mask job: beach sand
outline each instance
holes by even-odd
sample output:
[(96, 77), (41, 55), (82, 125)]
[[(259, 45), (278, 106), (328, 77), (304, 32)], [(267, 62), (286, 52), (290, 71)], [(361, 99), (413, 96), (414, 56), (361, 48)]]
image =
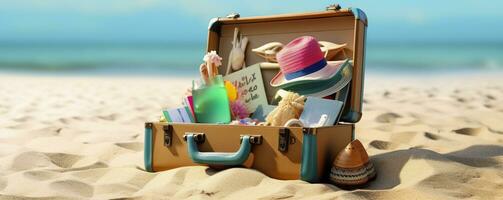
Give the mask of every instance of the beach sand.
[(100, 199), (121, 198), (174, 199), (338, 199), (456, 199), (461, 198), (494, 199), (503, 197), (503, 83), (501, 74), (472, 75), (466, 74), (445, 75), (432, 77), (404, 75), (388, 76), (367, 74), (365, 84), (364, 114), (362, 119), (356, 126), (356, 137), (362, 141), (377, 169), (378, 177), (365, 188), (351, 191), (342, 190), (329, 184), (310, 184), (299, 180), (287, 181), (272, 179), (255, 170), (236, 168), (218, 172), (201, 167), (185, 167), (157, 173), (146, 172), (143, 168), (143, 132), (144, 122), (157, 120), (162, 107), (178, 105), (185, 90), (191, 81), (187, 78), (83, 77), (10, 75), (0, 75), (0, 199), (11, 199), (35, 197), (49, 199)]

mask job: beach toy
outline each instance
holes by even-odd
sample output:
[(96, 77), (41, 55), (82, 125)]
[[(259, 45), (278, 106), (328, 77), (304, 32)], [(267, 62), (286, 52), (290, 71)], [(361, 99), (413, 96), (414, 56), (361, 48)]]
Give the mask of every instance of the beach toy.
[(304, 102), (306, 98), (296, 93), (288, 92), (281, 100), (278, 105), (274, 110), (270, 112), (266, 118), (266, 125), (275, 126), (283, 126), (288, 120), (293, 119), (298, 119), (300, 116), (304, 108)]
[(234, 35), (232, 43), (232, 48), (230, 54), (229, 53), (228, 65), (227, 69), (226, 74), (229, 74), (231, 72), (231, 68), (235, 71), (239, 70), (245, 66), (245, 53), (248, 41), (248, 37), (242, 37), (239, 32), (239, 28), (235, 28), (234, 31)]
[(228, 97), (230, 102), (231, 102), (235, 101), (238, 97), (238, 92), (236, 87), (229, 81), (224, 81), (224, 85), (227, 92)]
[(363, 185), (367, 183), (371, 180), (376, 177), (376, 172), (373, 165), (369, 160), (368, 155), (360, 141), (356, 139), (350, 143), (338, 154), (333, 163), (330, 173), (330, 181), (334, 184), (341, 187), (357, 187)]

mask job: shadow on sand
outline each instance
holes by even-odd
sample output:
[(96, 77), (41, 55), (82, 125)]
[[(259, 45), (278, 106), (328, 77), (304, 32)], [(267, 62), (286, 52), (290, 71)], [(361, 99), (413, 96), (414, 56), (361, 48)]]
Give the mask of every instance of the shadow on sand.
[(405, 166), (410, 159), (422, 159), (446, 162), (454, 162), (473, 167), (497, 167), (502, 164), (492, 157), (503, 156), (503, 146), (491, 145), (475, 145), (464, 149), (445, 154), (441, 154), (427, 149), (413, 148), (405, 150), (399, 150), (372, 156), (371, 159), (377, 171), (377, 178), (366, 187), (361, 189), (372, 190), (377, 190), (390, 189), (395, 187), (401, 183), (400, 175), (404, 166)]

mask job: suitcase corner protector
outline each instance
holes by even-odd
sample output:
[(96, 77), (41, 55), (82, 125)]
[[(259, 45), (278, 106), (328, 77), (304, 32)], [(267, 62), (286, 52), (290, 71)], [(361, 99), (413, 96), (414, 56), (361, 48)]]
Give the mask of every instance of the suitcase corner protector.
[(218, 34), (219, 30), (220, 27), (221, 23), (222, 22), (220, 22), (218, 17), (210, 19), (210, 21), (208, 25), (208, 30), (210, 31), (217, 32)]
[(365, 26), (368, 26), (368, 20), (366, 15), (361, 9), (357, 8), (350, 8), (351, 11), (355, 17), (356, 20), (359, 20), (363, 22)]

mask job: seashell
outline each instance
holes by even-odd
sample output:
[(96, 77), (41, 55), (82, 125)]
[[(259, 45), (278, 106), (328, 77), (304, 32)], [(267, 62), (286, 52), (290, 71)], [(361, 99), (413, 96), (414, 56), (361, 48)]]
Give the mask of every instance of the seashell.
[(282, 49), (284, 45), (282, 43), (278, 42), (271, 42), (254, 49), (251, 51), (257, 53), (257, 55), (263, 58), (268, 62), (277, 62), (276, 58), (276, 54)]

